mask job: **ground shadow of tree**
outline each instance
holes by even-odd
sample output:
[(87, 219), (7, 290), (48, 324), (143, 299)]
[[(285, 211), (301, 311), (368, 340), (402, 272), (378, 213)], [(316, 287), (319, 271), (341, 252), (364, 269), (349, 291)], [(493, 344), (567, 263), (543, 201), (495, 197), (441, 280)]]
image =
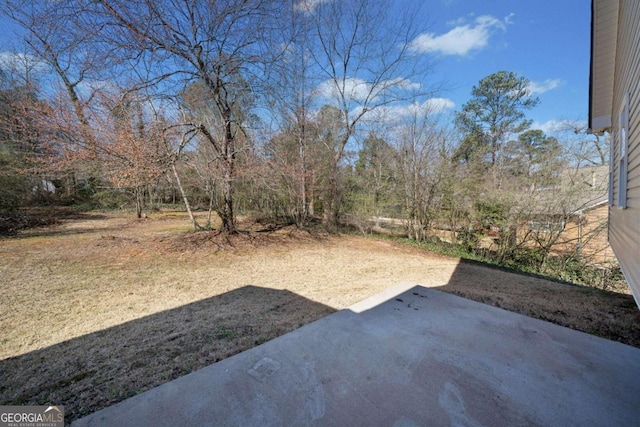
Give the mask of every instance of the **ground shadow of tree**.
[(65, 405), (65, 421), (70, 422), (88, 413), (105, 407), (267, 341), (335, 311), (331, 308), (307, 299), (289, 291), (251, 286), (247, 286), (232, 291), (173, 309), (140, 318), (117, 326), (82, 336), (39, 350), (0, 361), (0, 405), (56, 404)]
[[(64, 221), (76, 220), (91, 221), (106, 220), (108, 216), (94, 213), (88, 214), (71, 208), (59, 207), (46, 207), (44, 208), (35, 208), (0, 212), (0, 237), (8, 237), (20, 239), (24, 238), (63, 235), (82, 234), (94, 232), (98, 229), (94, 227), (78, 228), (71, 230), (54, 226), (61, 224)], [(101, 231), (107, 231), (111, 228), (105, 228)]]

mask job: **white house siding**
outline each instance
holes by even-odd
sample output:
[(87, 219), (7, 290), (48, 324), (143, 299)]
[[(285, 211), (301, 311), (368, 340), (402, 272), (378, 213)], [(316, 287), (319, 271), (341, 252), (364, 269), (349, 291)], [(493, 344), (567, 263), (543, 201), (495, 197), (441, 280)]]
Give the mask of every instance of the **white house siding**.
[[(613, 170), (613, 204), (610, 208), (610, 222), (609, 237), (611, 246), (620, 262), (621, 266), (638, 304), (640, 307), (640, 86), (640, 0), (621, 0), (619, 10), (618, 33), (615, 66), (615, 80), (612, 112), (612, 142), (614, 146), (612, 152), (615, 157), (612, 162)], [(619, 171), (619, 144), (618, 115), (628, 94), (629, 99), (628, 162), (627, 195), (627, 209), (618, 208)]]

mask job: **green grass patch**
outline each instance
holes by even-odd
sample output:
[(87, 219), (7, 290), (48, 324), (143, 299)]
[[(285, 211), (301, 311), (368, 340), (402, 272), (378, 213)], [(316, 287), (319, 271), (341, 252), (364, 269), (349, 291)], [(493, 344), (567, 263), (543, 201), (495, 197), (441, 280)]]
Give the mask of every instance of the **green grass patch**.
[(490, 264), (495, 265), (500, 265), (491, 259), (469, 250), (464, 245), (450, 243), (438, 240), (415, 241), (417, 240), (404, 237), (393, 236), (375, 235), (373, 238), (392, 241), (442, 255)]

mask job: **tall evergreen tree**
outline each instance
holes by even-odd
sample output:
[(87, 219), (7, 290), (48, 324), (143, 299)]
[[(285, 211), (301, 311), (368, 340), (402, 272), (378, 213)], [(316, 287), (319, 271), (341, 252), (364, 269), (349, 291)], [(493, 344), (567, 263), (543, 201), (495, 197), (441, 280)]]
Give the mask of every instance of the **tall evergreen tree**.
[(457, 156), (468, 159), (470, 154), (475, 150), (486, 150), (490, 155), (491, 165), (495, 164), (509, 135), (523, 132), (529, 128), (531, 121), (525, 118), (525, 112), (540, 103), (538, 97), (532, 97), (529, 88), (531, 81), (512, 72), (500, 71), (483, 78), (472, 90), (472, 97), (456, 115), (456, 126), (466, 136), (463, 145), (463, 154)]

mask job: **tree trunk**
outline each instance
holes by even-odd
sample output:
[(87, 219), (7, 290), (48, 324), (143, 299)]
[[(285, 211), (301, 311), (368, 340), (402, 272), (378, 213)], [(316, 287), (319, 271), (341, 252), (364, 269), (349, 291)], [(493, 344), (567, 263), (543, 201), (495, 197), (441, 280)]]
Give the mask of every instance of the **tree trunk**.
[(337, 172), (334, 168), (329, 178), (326, 199), (324, 202), (323, 222), (325, 227), (330, 231), (334, 231), (337, 227), (338, 223), (337, 204), (338, 191)]
[(206, 228), (208, 229), (212, 229), (211, 220), (214, 203), (215, 192), (214, 191), (214, 187), (212, 186), (210, 190), (209, 200), (209, 204), (208, 208), (207, 217)]
[(343, 157), (345, 148), (353, 130), (347, 129), (345, 136), (343, 136), (338, 146), (338, 150), (334, 155), (329, 177), (327, 198), (324, 211), (324, 224), (326, 228), (332, 231), (336, 229), (338, 224), (338, 219), (339, 189), (339, 164)]
[[(299, 141), (299, 150), (301, 174), (300, 187), (300, 211), (297, 216), (297, 223), (299, 226), (305, 223), (309, 214), (307, 206), (307, 199), (306, 195), (307, 191), (306, 174), (307, 174), (306, 165), (306, 160), (303, 137), (301, 137)], [(304, 126), (303, 131), (304, 133)]]
[(143, 189), (141, 186), (137, 186), (134, 190), (136, 201), (136, 210), (137, 218), (140, 219), (142, 218), (142, 215), (144, 200), (143, 201), (144, 195)]
[(222, 193), (223, 191), (223, 205), (219, 215), (222, 221), (222, 232), (229, 234), (233, 234), (237, 232), (234, 212), (234, 195), (233, 188), (235, 160), (235, 136), (232, 127), (231, 111), (228, 109), (224, 112), (225, 120), (225, 130), (223, 148), (224, 157), (222, 164), (224, 169), (223, 184)]
[(182, 197), (187, 211), (195, 231), (199, 231), (203, 229), (197, 222), (194, 216), (187, 196), (182, 185), (174, 163), (171, 164), (173, 174), (176, 180), (176, 182)]
[(234, 215), (233, 187), (232, 182), (232, 169), (230, 165), (226, 165), (223, 181), (223, 193), (224, 203), (222, 208), (219, 213), (222, 221), (222, 231), (229, 234), (237, 233)]

